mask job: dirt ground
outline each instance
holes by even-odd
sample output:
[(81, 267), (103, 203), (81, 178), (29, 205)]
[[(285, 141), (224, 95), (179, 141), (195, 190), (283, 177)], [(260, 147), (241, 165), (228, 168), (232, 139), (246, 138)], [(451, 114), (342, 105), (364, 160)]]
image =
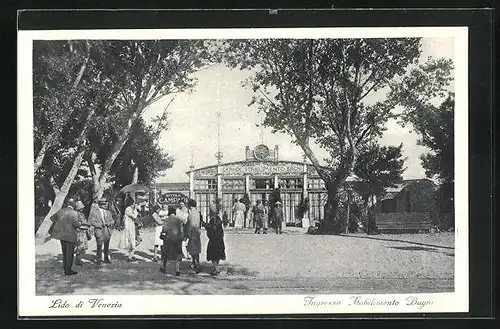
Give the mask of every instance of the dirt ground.
[(63, 276), (60, 242), (55, 240), (36, 246), (36, 295), (88, 294), (141, 294), (292, 294), (319, 293), (324, 294), (453, 292), (454, 262), (454, 233), (418, 234), (384, 234), (373, 236), (358, 234), (334, 236), (309, 236), (295, 228), (287, 228), (283, 234), (254, 235), (250, 228), (238, 235), (231, 229), (227, 229), (225, 237), (227, 260), (221, 263), (221, 275), (215, 278), (210, 276), (211, 266), (205, 259), (206, 235), (202, 231), (202, 273), (196, 275), (189, 267), (189, 261), (182, 261), (180, 277), (172, 275), (173, 269), (169, 267), (169, 275), (159, 272), (160, 264), (152, 262), (153, 232), (149, 230), (143, 232), (143, 242), (139, 245), (136, 255), (140, 261), (128, 264), (124, 251), (117, 249), (118, 232), (113, 233), (111, 244), (111, 254), (112, 264), (97, 265), (92, 262), (95, 254), (95, 240), (90, 240), (83, 267), (73, 266), (79, 273), (74, 276)]

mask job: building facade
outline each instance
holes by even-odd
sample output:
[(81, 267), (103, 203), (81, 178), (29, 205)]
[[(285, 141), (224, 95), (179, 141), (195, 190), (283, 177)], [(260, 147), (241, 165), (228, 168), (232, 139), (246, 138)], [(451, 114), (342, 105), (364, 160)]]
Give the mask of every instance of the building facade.
[[(302, 224), (303, 218), (307, 221), (318, 220), (325, 214), (323, 209), (326, 202), (326, 191), (323, 183), (313, 166), (305, 162), (285, 161), (279, 159), (279, 149), (277, 145), (272, 150), (262, 143), (253, 149), (247, 146), (245, 150), (245, 159), (241, 161), (224, 163), (219, 159), (218, 163), (210, 166), (199, 168), (191, 168), (187, 173), (189, 177), (189, 187), (188, 196), (196, 200), (199, 208), (203, 216), (207, 216), (210, 205), (215, 203), (218, 198), (222, 201), (223, 211), (226, 211), (230, 220), (232, 216), (231, 210), (235, 200), (243, 198), (246, 193), (254, 205), (257, 200), (268, 200), (274, 188), (280, 188), (285, 223), (290, 226)], [(302, 216), (298, 216), (297, 207), (304, 198), (309, 198), (309, 211)]]

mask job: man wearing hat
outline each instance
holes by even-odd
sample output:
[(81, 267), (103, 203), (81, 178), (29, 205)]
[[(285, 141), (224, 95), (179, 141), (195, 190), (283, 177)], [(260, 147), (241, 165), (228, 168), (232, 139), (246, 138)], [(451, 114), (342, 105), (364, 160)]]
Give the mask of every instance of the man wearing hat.
[(82, 258), (88, 248), (88, 240), (91, 240), (90, 226), (85, 215), (84, 215), (83, 211), (85, 207), (81, 200), (75, 203), (75, 209), (78, 214), (78, 219), (80, 223), (80, 227), (77, 230), (77, 242), (75, 248), (75, 264), (79, 266), (83, 266)]
[(280, 200), (275, 203), (274, 214), (274, 221), (276, 230), (276, 234), (281, 234), (282, 232), (282, 228), (283, 212)]
[(112, 229), (114, 221), (111, 211), (107, 207), (107, 201), (105, 198), (101, 198), (97, 203), (94, 202), (91, 206), (89, 217), (89, 224), (93, 226), (97, 247), (96, 262), (99, 266), (102, 262), (103, 250), (104, 252), (104, 263), (111, 263), (109, 256), (109, 246), (110, 240), (112, 233)]
[(53, 223), (50, 229), (51, 238), (60, 240), (63, 257), (63, 266), (65, 275), (74, 275), (78, 273), (72, 270), (74, 255), (74, 251), (77, 240), (77, 228), (80, 227), (80, 223), (78, 219), (78, 214), (74, 209), (75, 205), (73, 200), (68, 201), (67, 206), (61, 209), (51, 216), (51, 220)]

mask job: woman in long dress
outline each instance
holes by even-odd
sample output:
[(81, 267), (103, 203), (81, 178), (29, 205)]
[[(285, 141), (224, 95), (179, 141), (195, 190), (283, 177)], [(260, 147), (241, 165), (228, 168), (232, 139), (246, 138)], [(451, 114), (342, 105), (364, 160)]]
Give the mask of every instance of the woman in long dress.
[(246, 207), (243, 202), (243, 199), (239, 199), (233, 206), (234, 226), (238, 234), (241, 228), (243, 228), (245, 219), (245, 215)]
[(154, 236), (154, 244), (153, 255), (154, 253), (153, 260), (154, 262), (158, 261), (158, 249), (160, 249), (160, 256), (161, 254), (161, 248), (163, 245), (163, 241), (160, 236), (161, 236), (162, 229), (165, 221), (168, 215), (168, 208), (166, 204), (162, 204), (162, 208), (156, 208), (154, 213), (153, 214), (153, 218), (156, 224)]
[[(185, 202), (181, 202), (180, 201), (179, 206), (176, 210), (176, 216), (181, 219), (182, 224), (184, 229), (188, 220), (189, 212), (189, 210), (184, 203)], [(185, 235), (185, 239), (182, 243), (183, 258), (188, 259), (190, 259), (189, 252), (188, 254), (187, 247), (187, 239), (188, 239)]]
[(127, 199), (127, 206), (125, 210), (123, 222), (124, 228), (122, 231), (122, 236), (120, 240), (119, 247), (126, 250), (128, 254), (128, 258), (127, 261), (131, 262), (136, 260), (135, 256), (136, 240), (136, 232), (135, 221), (137, 220), (138, 216), (137, 206), (135, 201), (131, 199)]
[(192, 199), (188, 200), (189, 211), (189, 215), (186, 227), (187, 230), (186, 235), (188, 239), (187, 248), (188, 253), (192, 256), (192, 262), (191, 266), (197, 274), (201, 271), (200, 267), (200, 263), (199, 256), (201, 252), (201, 229), (202, 223), (201, 218), (201, 214), (196, 207), (196, 201)]
[(177, 216), (174, 208), (169, 208), (168, 212), (169, 216), (166, 220), (162, 230), (163, 244), (163, 263), (160, 269), (161, 272), (166, 273), (168, 261), (175, 261), (175, 266), (176, 276), (180, 276), (180, 262), (182, 259), (182, 251), (183, 231), (183, 227), (181, 219)]
[(207, 260), (212, 262), (213, 266), (213, 270), (211, 273), (212, 276), (216, 276), (220, 273), (219, 266), (219, 262), (226, 259), (224, 239), (224, 233), (222, 221), (218, 214), (216, 207), (210, 207), (210, 220), (206, 226), (207, 236), (209, 240), (207, 247)]
[(263, 207), (262, 220), (263, 234), (267, 234), (267, 230), (269, 225), (269, 210), (266, 199), (265, 201), (264, 199), (262, 203)]

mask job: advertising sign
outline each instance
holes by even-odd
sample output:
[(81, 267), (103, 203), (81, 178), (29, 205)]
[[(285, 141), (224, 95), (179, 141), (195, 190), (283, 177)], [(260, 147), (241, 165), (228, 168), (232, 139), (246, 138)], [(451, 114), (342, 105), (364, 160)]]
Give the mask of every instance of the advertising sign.
[(165, 203), (169, 205), (178, 205), (182, 202), (187, 205), (188, 198), (187, 196), (181, 193), (175, 192), (171, 192), (173, 193), (168, 193), (162, 194), (159, 196), (158, 201), (161, 205)]

